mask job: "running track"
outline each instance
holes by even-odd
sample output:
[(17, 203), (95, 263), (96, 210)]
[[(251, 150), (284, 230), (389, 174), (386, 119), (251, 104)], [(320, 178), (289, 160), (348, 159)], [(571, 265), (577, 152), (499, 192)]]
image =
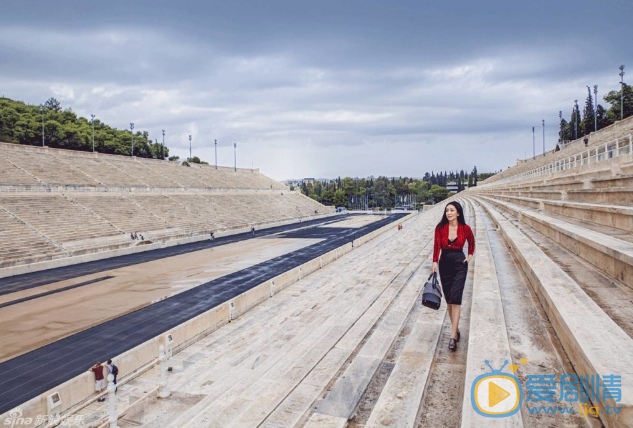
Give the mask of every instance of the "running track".
[[(283, 232), (275, 237), (297, 238), (321, 238), (323, 241), (214, 280), (171, 297), (55, 342), (0, 364), (0, 415), (66, 381), (83, 373), (97, 361), (105, 361), (157, 336), (272, 278), (379, 228), (401, 218), (406, 214), (395, 214), (360, 228), (328, 228), (326, 224), (343, 218), (319, 220), (288, 225), (259, 231), (257, 237)], [(0, 295), (6, 290), (15, 291), (88, 274), (186, 253), (251, 238), (249, 233), (218, 239), (214, 242), (206, 241), (78, 265), (24, 275), (0, 280)], [(305, 227), (325, 224), (325, 227)]]

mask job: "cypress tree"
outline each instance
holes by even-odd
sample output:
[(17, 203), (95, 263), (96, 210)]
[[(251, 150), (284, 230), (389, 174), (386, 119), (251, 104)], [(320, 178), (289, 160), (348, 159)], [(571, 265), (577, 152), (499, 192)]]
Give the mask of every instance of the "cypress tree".
[(579, 109), (575, 105), (572, 109), (572, 111), (569, 124), (570, 124), (570, 140), (574, 140), (580, 137), (582, 134), (580, 119), (580, 114)]
[(583, 111), (583, 118), (581, 123), (582, 135), (587, 135), (595, 129), (595, 117), (593, 105), (593, 100), (590, 87), (587, 85), (588, 93)]

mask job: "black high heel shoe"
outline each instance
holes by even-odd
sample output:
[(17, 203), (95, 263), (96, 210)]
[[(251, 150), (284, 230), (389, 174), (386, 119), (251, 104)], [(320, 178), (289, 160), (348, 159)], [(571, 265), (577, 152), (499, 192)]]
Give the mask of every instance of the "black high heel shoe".
[(456, 339), (451, 338), (449, 341), (448, 349), (452, 352), (455, 352), (457, 347)]
[(456, 342), (459, 342), (461, 335), (459, 330), (458, 329), (457, 334)]

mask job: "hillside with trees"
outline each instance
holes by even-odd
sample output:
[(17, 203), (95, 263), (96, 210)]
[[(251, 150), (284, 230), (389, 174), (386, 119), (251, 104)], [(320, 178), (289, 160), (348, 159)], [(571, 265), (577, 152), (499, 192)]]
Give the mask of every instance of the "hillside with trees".
[(476, 167), (469, 173), (464, 171), (452, 172), (427, 173), (420, 179), (405, 177), (386, 177), (352, 178), (348, 177), (331, 180), (317, 180), (313, 183), (308, 181), (303, 181), (299, 186), (302, 193), (326, 205), (331, 205), (353, 209), (392, 208), (396, 206), (408, 205), (416, 207), (424, 203), (437, 203), (447, 198), (450, 193), (446, 187), (449, 182), (457, 183), (458, 191), (474, 186), (480, 181), (496, 173), (478, 173)]
[[(11, 143), (38, 146), (42, 146), (42, 133), (44, 129), (45, 145), (49, 147), (73, 150), (92, 151), (93, 124), (89, 119), (78, 116), (70, 107), (63, 109), (59, 101), (54, 98), (48, 100), (41, 106), (27, 104), (0, 96), (0, 141)], [(139, 157), (152, 158), (161, 158), (163, 153), (162, 145), (150, 139), (147, 131), (136, 131), (133, 136), (131, 130), (119, 130), (95, 119), (94, 124), (94, 136), (95, 152), (123, 155), (131, 155), (132, 147), (132, 136), (134, 143), (134, 155)], [(165, 147), (164, 152), (166, 158), (169, 153), (169, 149)]]

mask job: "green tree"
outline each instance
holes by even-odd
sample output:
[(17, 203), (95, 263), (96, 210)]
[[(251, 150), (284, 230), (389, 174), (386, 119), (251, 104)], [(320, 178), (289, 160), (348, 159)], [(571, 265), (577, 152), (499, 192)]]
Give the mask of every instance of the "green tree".
[(562, 119), (560, 123), (561, 128), (560, 133), (561, 131), (561, 141), (569, 141), (573, 140), (573, 130), (571, 124), (564, 119)]
[(623, 111), (624, 115), (623, 117), (626, 118), (633, 115), (633, 87), (623, 83), (621, 90), (615, 91), (610, 91), (603, 99), (611, 105), (607, 112), (607, 118), (612, 123), (621, 119), (621, 109), (622, 91), (624, 91), (624, 107)]
[(355, 194), (356, 192), (356, 187), (355, 183), (353, 179), (349, 177), (346, 177), (342, 179), (341, 183), (341, 187), (343, 190), (346, 196), (351, 196)]
[(325, 204), (331, 205), (335, 203), (334, 202), (335, 191), (331, 190), (328, 190), (324, 191), (321, 198), (321, 202)]
[(608, 119), (607, 112), (602, 105), (598, 104), (597, 108), (597, 112), (598, 130), (599, 130), (603, 128), (612, 124), (612, 122)]
[(347, 207), (347, 199), (345, 193), (342, 189), (339, 189), (334, 192), (333, 201), (335, 206), (338, 207), (342, 206)]
[[(58, 100), (51, 98), (45, 102), (46, 108), (44, 112), (45, 132), (45, 144), (50, 147), (87, 151), (92, 151), (92, 123), (85, 118), (77, 116), (75, 112), (70, 108), (63, 110)], [(4, 97), (0, 97), (0, 140), (13, 143), (38, 146), (42, 144), (42, 114), (40, 106), (30, 105)], [(131, 133), (126, 130), (118, 130), (103, 123), (97, 119), (94, 124), (95, 148), (98, 152), (123, 155), (130, 155), (131, 149)], [(156, 143), (152, 143), (147, 132), (137, 132), (134, 137), (135, 141), (135, 156), (144, 157), (162, 157), (162, 147)], [(165, 147), (165, 154), (168, 155), (169, 149)]]
[(52, 97), (51, 97), (44, 103), (44, 107), (55, 112), (59, 112), (62, 110), (61, 103), (56, 99)]
[(432, 197), (435, 203), (439, 202), (447, 198), (449, 194), (449, 190), (444, 187), (437, 185), (433, 185), (430, 190), (430, 194)]
[(583, 111), (583, 118), (581, 122), (581, 128), (583, 136), (588, 134), (594, 131), (595, 127), (595, 116), (594, 109), (593, 100), (591, 92), (591, 88), (587, 85), (588, 93)]

